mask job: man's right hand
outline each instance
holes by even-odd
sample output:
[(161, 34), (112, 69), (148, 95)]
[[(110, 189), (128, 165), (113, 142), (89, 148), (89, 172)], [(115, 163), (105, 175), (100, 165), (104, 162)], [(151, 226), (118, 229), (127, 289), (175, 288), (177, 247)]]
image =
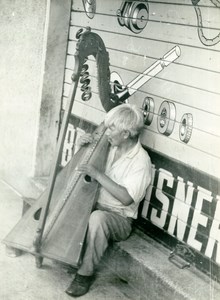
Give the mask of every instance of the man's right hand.
[(87, 133), (83, 135), (79, 138), (79, 139), (77, 143), (79, 147), (81, 147), (85, 145), (93, 142), (93, 139), (92, 134), (88, 133)]

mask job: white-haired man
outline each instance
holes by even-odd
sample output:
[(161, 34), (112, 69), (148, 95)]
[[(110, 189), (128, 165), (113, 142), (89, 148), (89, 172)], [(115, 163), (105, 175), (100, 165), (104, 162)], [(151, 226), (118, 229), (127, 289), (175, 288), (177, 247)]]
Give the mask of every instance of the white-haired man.
[[(140, 109), (133, 105), (127, 104), (121, 104), (108, 112), (105, 118), (106, 134), (111, 145), (106, 165), (105, 173), (101, 173), (93, 165), (81, 165), (78, 170), (88, 175), (98, 181), (101, 186), (95, 209), (90, 216), (84, 254), (81, 265), (78, 270), (74, 279), (66, 291), (67, 294), (74, 297), (80, 296), (88, 292), (92, 282), (95, 269), (108, 246), (109, 241), (120, 241), (128, 238), (132, 229), (132, 220), (137, 218), (138, 208), (140, 202), (143, 198), (151, 180), (151, 164), (150, 159), (147, 153), (143, 148), (139, 140), (139, 136), (144, 126), (143, 115)], [(80, 139), (80, 146), (92, 142), (92, 135), (86, 134)]]

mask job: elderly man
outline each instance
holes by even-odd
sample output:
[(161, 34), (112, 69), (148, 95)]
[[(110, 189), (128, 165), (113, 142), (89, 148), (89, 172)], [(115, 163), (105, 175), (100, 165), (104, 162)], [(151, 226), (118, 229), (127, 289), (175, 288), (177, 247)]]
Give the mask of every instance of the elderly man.
[[(115, 241), (120, 241), (128, 238), (132, 229), (132, 220), (137, 218), (138, 207), (145, 194), (146, 189), (149, 185), (151, 180), (151, 164), (150, 159), (146, 151), (142, 147), (139, 140), (139, 136), (144, 126), (143, 115), (140, 109), (133, 105), (127, 104), (121, 104), (108, 112), (105, 118), (106, 133), (109, 142), (111, 146), (107, 160), (105, 172), (101, 173), (93, 165), (80, 165), (79, 171), (90, 176), (100, 183), (100, 191), (95, 209), (90, 216), (84, 254), (81, 264), (74, 279), (66, 291), (68, 295), (75, 297), (81, 296), (88, 292), (92, 282), (95, 269), (104, 253), (110, 240)], [(80, 139), (80, 146), (92, 142), (92, 135), (86, 134)]]

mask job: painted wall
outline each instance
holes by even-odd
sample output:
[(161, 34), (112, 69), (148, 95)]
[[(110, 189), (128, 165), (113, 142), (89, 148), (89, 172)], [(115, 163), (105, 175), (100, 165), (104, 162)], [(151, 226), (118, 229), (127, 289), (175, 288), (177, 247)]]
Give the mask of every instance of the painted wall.
[[(220, 6), (219, 1), (209, 1), (205, 0), (195, 1), (186, 0), (176, 1), (127, 1), (115, 0), (113, 6), (111, 1), (87, 1), (75, 0), (73, 4), (66, 67), (63, 100), (64, 110), (70, 86), (72, 73), (74, 66), (74, 54), (77, 41), (76, 34), (79, 29), (88, 26), (102, 38), (109, 53), (112, 91), (120, 92), (124, 89), (128, 96), (127, 101), (145, 109), (146, 125), (142, 141), (150, 153), (154, 166), (153, 171), (154, 175), (151, 186), (146, 196), (141, 218), (149, 221), (187, 245), (215, 264), (220, 265), (219, 226), (220, 222), (219, 209), (220, 178), (219, 174), (220, 164), (220, 138), (218, 129), (220, 125), (220, 66)], [(93, 58), (89, 57), (87, 61), (92, 97), (89, 101), (82, 101), (82, 92), (79, 86), (72, 112), (75, 116), (92, 124), (98, 124), (104, 119), (105, 111), (100, 102), (96, 81), (97, 77), (97, 66)], [(82, 127), (78, 122), (73, 121), (69, 128), (69, 138), (65, 143), (70, 153), (78, 129)], [(116, 81), (122, 85), (118, 88), (114, 85)]]
[[(132, 32), (128, 27), (120, 25), (117, 15), (117, 10), (121, 8), (123, 1), (114, 1), (114, 8), (108, 0), (103, 3), (96, 1), (96, 11), (92, 19), (86, 15), (82, 1), (74, 1), (70, 33), (70, 40), (68, 50), (64, 96), (68, 96), (68, 89), (71, 82), (71, 74), (74, 64), (73, 55), (75, 51), (76, 40), (75, 35), (80, 27), (90, 26), (92, 30), (101, 36), (109, 52), (111, 72), (117, 72), (121, 78), (124, 85), (128, 85), (131, 81), (177, 45), (180, 50), (180, 56), (159, 74), (136, 91), (128, 100), (141, 107), (146, 96), (153, 97), (154, 101), (154, 115), (152, 123), (147, 128), (143, 141), (151, 148), (166, 154), (189, 165), (214, 176), (219, 177), (220, 160), (218, 151), (220, 144), (217, 130), (220, 123), (219, 117), (220, 113), (218, 104), (219, 98), (219, 56), (220, 42), (213, 46), (204, 46), (197, 35), (197, 20), (195, 11), (191, 1), (169, 2), (165, 0), (163, 5), (151, 0), (148, 5), (149, 12), (144, 28), (137, 33)], [(88, 102), (82, 102), (79, 94), (75, 107), (75, 114), (98, 124), (103, 117), (103, 109), (95, 96)], [(165, 101), (174, 103), (175, 113), (173, 132), (167, 136), (158, 132), (157, 118), (161, 104)], [(219, 23), (218, 19), (219, 11), (210, 1), (200, 1), (207, 7), (202, 7), (204, 32), (208, 38), (213, 37), (218, 34)], [(193, 132), (188, 144), (182, 143), (179, 136), (179, 129), (184, 113), (190, 113), (193, 117)], [(94, 77), (95, 66), (91, 63), (91, 73)], [(163, 144), (169, 141), (165, 148)], [(206, 34), (206, 28), (210, 28)], [(212, 14), (212, 20), (209, 19)]]
[(35, 196), (34, 182), (33, 178), (37, 176), (48, 176), (51, 160), (51, 155), (54, 151), (58, 130), (63, 77), (63, 67), (65, 63), (66, 45), (69, 23), (70, 1), (48, 1), (44, 0), (30, 1), (20, 0), (22, 1), (0, 1), (0, 26), (1, 30), (0, 39), (0, 139), (0, 177), (25, 196)]

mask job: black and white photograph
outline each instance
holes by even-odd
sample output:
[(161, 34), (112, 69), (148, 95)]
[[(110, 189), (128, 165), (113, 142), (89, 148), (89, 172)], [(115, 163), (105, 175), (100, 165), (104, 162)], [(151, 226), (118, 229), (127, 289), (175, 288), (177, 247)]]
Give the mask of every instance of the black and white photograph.
[(220, 0), (0, 0), (0, 283), (0, 300), (66, 300), (75, 298), (89, 300), (220, 300)]

